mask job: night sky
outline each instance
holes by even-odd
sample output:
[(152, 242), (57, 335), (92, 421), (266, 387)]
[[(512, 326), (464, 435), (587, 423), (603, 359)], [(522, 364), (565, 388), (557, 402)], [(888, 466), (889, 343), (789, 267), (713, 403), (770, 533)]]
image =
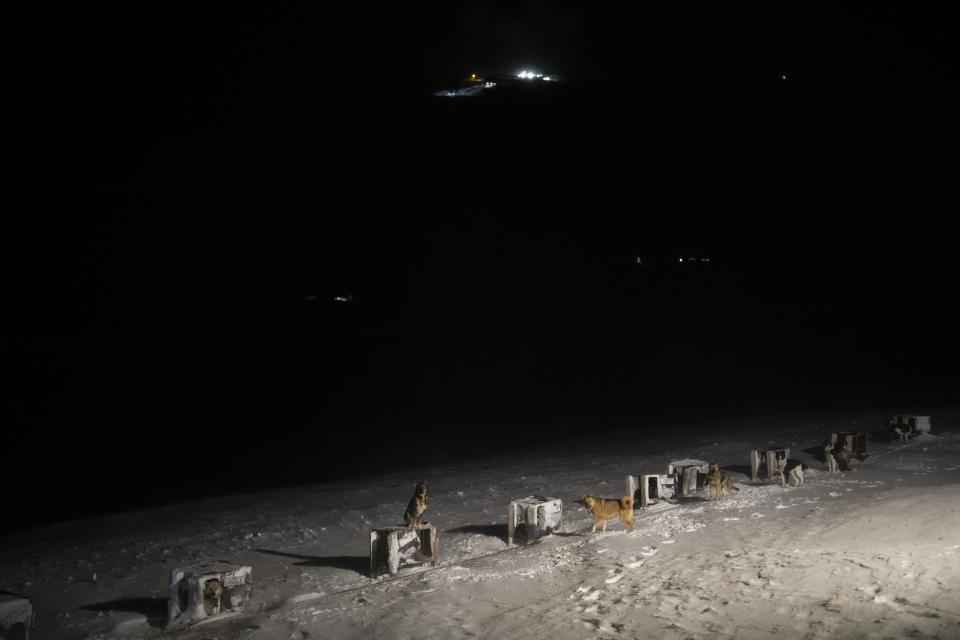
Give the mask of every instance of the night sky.
[[(26, 521), (78, 516), (232, 490), (331, 480), (382, 468), (409, 468), (498, 451), (540, 438), (757, 412), (876, 407), (924, 414), (958, 397), (952, 163), (955, 124), (945, 16), (909, 10), (704, 9), (649, 7), (626, 14), (603, 7), (560, 8), (547, 2), (468, 3), (391, 8), (272, 7), (215, 9), (91, 9), (30, 20), (20, 62), (14, 182), (26, 195), (6, 213), (7, 302), (3, 359), (8, 381), (3, 461)], [(524, 68), (562, 75), (563, 83), (508, 87), (477, 98), (436, 98), (471, 73), (511, 75)], [(163, 465), (179, 459), (251, 468), (242, 484), (168, 488)], [(58, 486), (53, 508), (48, 485), (33, 480), (39, 469)]]

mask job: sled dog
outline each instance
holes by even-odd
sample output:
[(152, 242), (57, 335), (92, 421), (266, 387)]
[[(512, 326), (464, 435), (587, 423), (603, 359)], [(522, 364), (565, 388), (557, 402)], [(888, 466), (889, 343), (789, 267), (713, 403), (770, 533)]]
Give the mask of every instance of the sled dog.
[(725, 492), (731, 494), (739, 489), (733, 485), (731, 478), (720, 470), (718, 463), (711, 463), (707, 477), (710, 488), (710, 495), (712, 500), (721, 500)]
[(786, 456), (780, 456), (778, 455), (776, 459), (778, 472), (781, 480), (781, 486), (785, 487), (787, 483), (786, 476), (786, 471), (787, 461)]
[(897, 437), (899, 441), (907, 441), (912, 434), (913, 436), (913, 431), (911, 425), (896, 425), (892, 428)]
[(584, 502), (596, 520), (591, 531), (595, 533), (598, 525), (605, 531), (607, 520), (617, 516), (627, 526), (631, 532), (634, 528), (633, 509), (633, 497), (625, 496), (619, 499), (605, 499), (589, 495), (584, 497)]
[(838, 464), (834, 452), (834, 444), (828, 439), (823, 442), (823, 448), (827, 471), (832, 473), (838, 471)]
[(789, 471), (790, 483), (793, 486), (801, 486), (804, 481), (804, 471), (810, 467), (804, 463), (799, 463)]
[(409, 503), (404, 515), (404, 521), (407, 526), (412, 526), (417, 528), (421, 528), (421, 517), (427, 508), (429, 500), (429, 495), (427, 485), (425, 481), (419, 481), (415, 487), (415, 492)]
[(221, 604), (221, 600), (224, 591), (222, 582), (218, 579), (209, 579), (203, 583), (203, 603), (205, 612), (208, 616), (213, 615), (219, 611)]

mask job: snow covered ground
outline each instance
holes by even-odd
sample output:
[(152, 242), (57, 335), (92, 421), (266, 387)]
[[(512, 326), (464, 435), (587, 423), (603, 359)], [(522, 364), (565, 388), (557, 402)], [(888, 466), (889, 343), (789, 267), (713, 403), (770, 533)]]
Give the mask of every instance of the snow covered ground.
[[(869, 440), (868, 458), (851, 471), (829, 475), (814, 449), (831, 430), (875, 430), (890, 416), (877, 412), (812, 419), (772, 417), (731, 424), (674, 426), (657, 439), (626, 432), (584, 437), (579, 443), (369, 479), (213, 499), (44, 527), (4, 539), (0, 556), (0, 588), (29, 597), (37, 614), (32, 638), (157, 638), (164, 624), (169, 569), (203, 560), (223, 559), (253, 566), (255, 586), (253, 613), (194, 626), (167, 638), (452, 638), (485, 637), (580, 638), (841, 638), (960, 637), (960, 410), (934, 413), (933, 432), (904, 443)], [(635, 532), (615, 521), (606, 533), (589, 534), (591, 519), (581, 501), (583, 495), (621, 496), (626, 473), (664, 473), (670, 460), (690, 457), (717, 462), (732, 473), (740, 491), (718, 503), (697, 497), (637, 512)], [(431, 488), (431, 504), (425, 516), (440, 532), (441, 566), (374, 581), (367, 577), (369, 529), (398, 523), (416, 482), (423, 478)], [(532, 545), (507, 550), (505, 516), (509, 501), (535, 493), (563, 499), (565, 531)], [(803, 486), (782, 488), (779, 483), (748, 480), (748, 450), (773, 444), (791, 446), (791, 457), (811, 464)], [(677, 433), (697, 433), (678, 447)]]

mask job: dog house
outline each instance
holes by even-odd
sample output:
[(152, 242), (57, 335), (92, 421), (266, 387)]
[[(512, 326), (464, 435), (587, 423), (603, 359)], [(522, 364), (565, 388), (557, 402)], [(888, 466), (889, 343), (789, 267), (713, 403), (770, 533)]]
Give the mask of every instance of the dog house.
[(790, 448), (784, 447), (772, 447), (768, 448), (753, 449), (750, 453), (751, 473), (751, 480), (754, 481), (758, 480), (762, 473), (768, 480), (779, 479), (779, 468), (777, 462), (778, 459), (789, 459)]
[(691, 459), (670, 462), (666, 474), (627, 475), (625, 479), (625, 486), (626, 494), (634, 497), (634, 504), (643, 508), (661, 501), (676, 497), (688, 497), (700, 490), (705, 484), (709, 466), (706, 461)]
[(647, 474), (643, 475), (627, 475), (625, 481), (626, 495), (634, 497), (634, 505), (643, 508), (674, 497), (675, 493), (675, 482), (673, 476), (665, 474)]
[(861, 432), (837, 432), (831, 434), (830, 440), (834, 447), (835, 451), (839, 452), (845, 446), (850, 449), (856, 458), (862, 458), (866, 456), (866, 435)]
[(9, 593), (0, 593), (0, 637), (9, 639), (20, 638), (29, 639), (29, 633), (32, 626), (34, 615), (32, 605), (28, 599)]
[(197, 564), (172, 570), (170, 574), (170, 598), (168, 604), (167, 630), (176, 629), (207, 619), (249, 609), (252, 597), (252, 567), (221, 561)]
[(384, 574), (394, 575), (403, 569), (427, 565), (436, 566), (439, 556), (437, 529), (432, 525), (423, 522), (421, 528), (397, 526), (376, 529), (370, 532), (370, 577), (375, 578)]
[(909, 426), (911, 429), (919, 434), (930, 433), (931, 429), (931, 423), (930, 416), (904, 415), (896, 415), (891, 418), (890, 422), (891, 426)]
[(544, 536), (559, 530), (562, 525), (562, 503), (560, 499), (538, 496), (531, 496), (513, 501), (508, 505), (507, 533), (507, 541), (508, 547), (516, 544), (529, 544)]
[(691, 459), (671, 462), (668, 466), (668, 475), (674, 478), (676, 494), (679, 497), (688, 497), (700, 490), (706, 483), (706, 477), (709, 471), (709, 465), (706, 461)]

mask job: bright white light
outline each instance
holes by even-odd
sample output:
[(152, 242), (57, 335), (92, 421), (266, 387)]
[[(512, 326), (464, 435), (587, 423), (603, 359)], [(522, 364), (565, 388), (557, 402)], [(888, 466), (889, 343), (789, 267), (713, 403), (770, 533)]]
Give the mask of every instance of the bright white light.
[(525, 79), (529, 79), (542, 78), (543, 74), (537, 73), (531, 71), (525, 70), (521, 70), (517, 75), (518, 78)]
[(683, 257), (679, 258), (679, 262), (681, 263), (683, 262), (683, 258), (681, 258)]
[(552, 80), (551, 76), (544, 76), (541, 78), (545, 81), (550, 81)]

